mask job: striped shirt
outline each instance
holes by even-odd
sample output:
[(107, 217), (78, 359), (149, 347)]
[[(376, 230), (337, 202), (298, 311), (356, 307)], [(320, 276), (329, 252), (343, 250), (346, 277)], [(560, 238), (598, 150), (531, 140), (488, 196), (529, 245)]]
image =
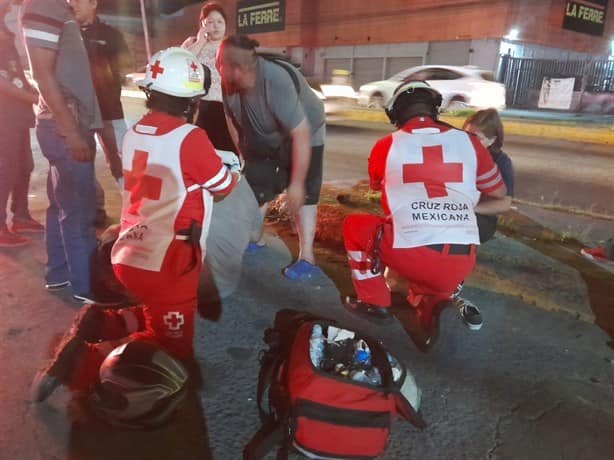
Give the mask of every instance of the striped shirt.
[[(60, 87), (66, 103), (81, 128), (85, 132), (92, 129), (98, 129), (102, 127), (101, 115), (90, 72), (88, 57), (81, 35), (79, 26), (66, 0), (26, 0), (22, 13), (21, 30), (29, 56), (34, 48), (41, 48), (56, 51), (55, 77)], [(42, 97), (37, 110), (37, 116), (41, 118), (53, 118), (51, 111), (46, 105)]]

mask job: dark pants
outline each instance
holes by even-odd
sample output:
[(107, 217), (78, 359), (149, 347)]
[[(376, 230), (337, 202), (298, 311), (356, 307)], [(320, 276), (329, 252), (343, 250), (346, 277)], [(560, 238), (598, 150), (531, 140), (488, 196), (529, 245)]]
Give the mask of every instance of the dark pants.
[(195, 124), (206, 131), (211, 142), (216, 149), (232, 151), (236, 150), (228, 129), (225, 116), (222, 102), (201, 100), (199, 104), (199, 113)]
[[(94, 225), (95, 208), (94, 169), (94, 162), (75, 162), (70, 156), (64, 138), (58, 134), (54, 120), (37, 120), (37, 137), (42, 153), (49, 162), (49, 171), (47, 181), (47, 192), (50, 206), (47, 210), (45, 235), (48, 260), (47, 264), (46, 279), (47, 283), (55, 283), (70, 281), (75, 294), (90, 294), (90, 260), (96, 248)], [(95, 148), (93, 133), (86, 139), (92, 143), (91, 148)]]
[(7, 216), (7, 206), (9, 195), (11, 199), (11, 210), (14, 220), (25, 220), (30, 218), (28, 207), (28, 196), (30, 177), (33, 167), (33, 161), (30, 140), (30, 128), (14, 128), (8, 129), (4, 127), (0, 132), (0, 228), (6, 224)]

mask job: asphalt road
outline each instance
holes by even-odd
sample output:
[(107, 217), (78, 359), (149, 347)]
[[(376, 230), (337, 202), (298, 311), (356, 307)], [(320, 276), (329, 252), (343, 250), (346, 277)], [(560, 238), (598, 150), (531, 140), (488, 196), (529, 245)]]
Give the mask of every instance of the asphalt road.
[[(611, 146), (572, 143), (563, 141), (555, 142), (532, 138), (511, 137), (505, 141), (504, 150), (512, 159), (515, 171), (515, 197), (521, 200), (542, 205), (551, 205), (614, 216), (614, 152)], [(361, 180), (367, 179), (367, 160), (371, 148), (378, 138), (391, 131), (392, 127), (388, 128), (380, 124), (352, 123), (336, 119), (333, 115), (327, 128), (324, 169), (324, 181), (332, 184), (352, 185)], [(143, 110), (143, 101), (138, 99), (123, 98), (128, 120), (135, 121)]]

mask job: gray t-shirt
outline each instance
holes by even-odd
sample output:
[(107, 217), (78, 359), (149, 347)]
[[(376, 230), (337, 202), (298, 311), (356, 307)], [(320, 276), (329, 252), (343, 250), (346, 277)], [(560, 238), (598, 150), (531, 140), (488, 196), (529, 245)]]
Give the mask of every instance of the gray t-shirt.
[[(72, 112), (82, 130), (98, 129), (102, 127), (101, 115), (90, 72), (89, 62), (79, 26), (66, 0), (32, 0), (24, 5), (22, 16), (22, 28), (28, 54), (32, 48), (44, 48), (56, 51), (56, 58), (55, 75), (69, 108)], [(39, 105), (37, 109), (37, 116), (41, 118), (51, 118), (51, 111), (45, 104), (43, 98), (39, 98)]]
[[(273, 154), (289, 137), (290, 131), (306, 118), (311, 126), (311, 146), (325, 145), (325, 115), (323, 103), (310, 88), (306, 80), (292, 64), (284, 62), (275, 62), (258, 56), (256, 85), (244, 95), (235, 94), (223, 96), (225, 107), (232, 115), (241, 128), (241, 147), (246, 154), (265, 155)], [(300, 86), (299, 92), (289, 72), (293, 72)]]

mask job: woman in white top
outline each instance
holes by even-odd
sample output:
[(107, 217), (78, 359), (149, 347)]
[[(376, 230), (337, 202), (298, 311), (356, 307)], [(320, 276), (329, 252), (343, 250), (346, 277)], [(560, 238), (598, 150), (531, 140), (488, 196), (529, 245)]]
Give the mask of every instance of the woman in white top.
[(224, 39), (226, 31), (226, 15), (221, 5), (215, 2), (206, 2), (201, 9), (199, 21), (199, 30), (196, 37), (192, 36), (185, 40), (182, 47), (192, 52), (202, 64), (208, 67), (211, 72), (211, 87), (208, 94), (202, 97), (199, 106), (199, 113), (195, 124), (206, 131), (215, 149), (236, 151), (226, 124), (222, 100), (221, 78), (215, 66), (215, 59), (219, 44)]

